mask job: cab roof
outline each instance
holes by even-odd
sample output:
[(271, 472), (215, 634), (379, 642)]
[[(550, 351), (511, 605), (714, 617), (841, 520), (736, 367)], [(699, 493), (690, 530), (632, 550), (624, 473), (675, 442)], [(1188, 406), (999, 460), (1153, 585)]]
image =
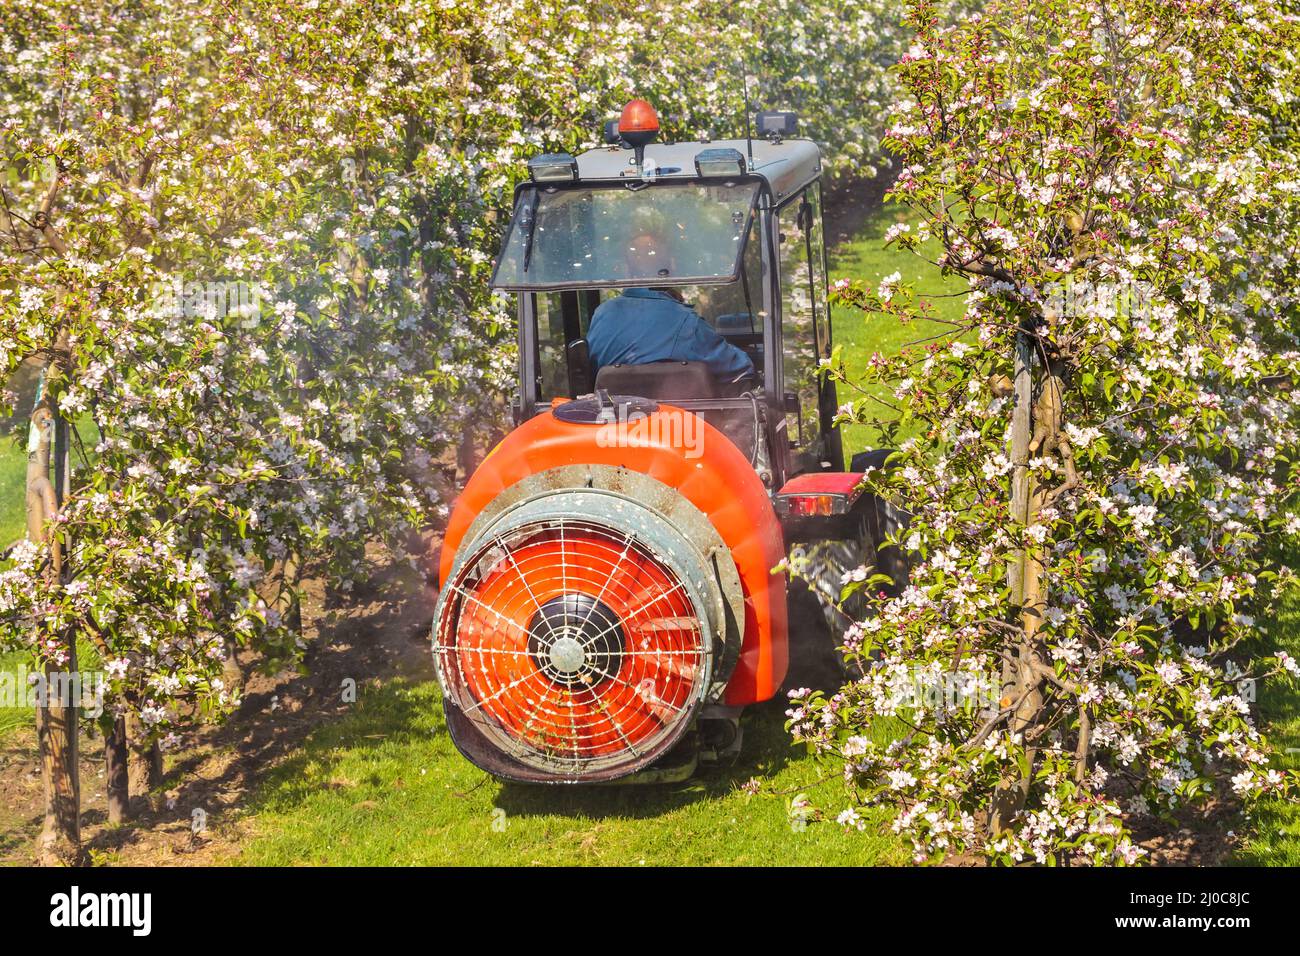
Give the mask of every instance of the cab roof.
[[(752, 163), (749, 158), (750, 142), (743, 139), (673, 143), (652, 143), (645, 147), (645, 157), (658, 163), (660, 179), (696, 179), (695, 156), (705, 149), (733, 148), (746, 157), (747, 172), (762, 178), (770, 189), (775, 205), (821, 176), (820, 152), (814, 142), (801, 139), (786, 139), (779, 141), (756, 139), (752, 140)], [(577, 156), (579, 180), (618, 180), (633, 175), (633, 150), (620, 146), (607, 146), (587, 151)]]

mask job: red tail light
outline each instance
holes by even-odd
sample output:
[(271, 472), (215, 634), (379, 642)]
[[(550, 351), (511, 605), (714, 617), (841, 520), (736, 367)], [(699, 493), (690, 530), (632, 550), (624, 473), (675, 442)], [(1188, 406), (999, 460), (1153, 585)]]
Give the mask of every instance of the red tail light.
[(810, 473), (801, 475), (788, 481), (778, 492), (775, 503), (778, 514), (791, 517), (824, 516), (848, 513), (862, 494), (863, 473)]

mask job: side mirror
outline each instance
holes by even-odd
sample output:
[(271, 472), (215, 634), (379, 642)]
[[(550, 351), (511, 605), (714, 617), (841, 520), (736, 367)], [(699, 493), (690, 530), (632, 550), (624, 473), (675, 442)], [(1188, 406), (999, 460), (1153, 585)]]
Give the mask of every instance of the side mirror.
[[(804, 427), (801, 407), (797, 393), (787, 392), (783, 396), (783, 404), (785, 413), (796, 415), (798, 436), (797, 446), (803, 446), (805, 442)], [(791, 442), (793, 448), (795, 444), (793, 438)]]
[(570, 395), (574, 398), (589, 394), (593, 391), (593, 385), (590, 358), (589, 345), (584, 337), (567, 344), (567, 370)]

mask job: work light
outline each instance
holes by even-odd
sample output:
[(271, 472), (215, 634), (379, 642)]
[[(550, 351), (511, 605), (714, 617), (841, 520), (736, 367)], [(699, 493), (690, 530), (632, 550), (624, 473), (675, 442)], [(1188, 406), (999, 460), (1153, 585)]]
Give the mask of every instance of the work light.
[(576, 157), (566, 153), (546, 154), (530, 159), (528, 165), (531, 179), (535, 182), (576, 181), (578, 177), (578, 167)]
[(733, 148), (711, 148), (700, 151), (695, 158), (696, 173), (702, 178), (709, 177), (735, 177), (745, 174), (745, 159), (741, 152)]

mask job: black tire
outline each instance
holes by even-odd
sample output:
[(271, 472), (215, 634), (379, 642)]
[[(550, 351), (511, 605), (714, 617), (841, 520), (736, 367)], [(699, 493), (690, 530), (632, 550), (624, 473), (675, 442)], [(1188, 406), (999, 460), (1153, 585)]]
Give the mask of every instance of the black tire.
[(907, 515), (875, 496), (869, 506), (867, 529), (876, 558), (876, 569), (890, 578), (892, 584), (883, 588), (892, 598), (900, 595), (908, 583), (910, 564), (907, 554), (901, 546), (884, 544), (890, 535), (897, 535), (907, 527)]
[[(867, 529), (876, 557), (876, 569), (892, 578), (892, 587), (886, 589), (891, 596), (900, 595), (907, 584), (910, 564), (907, 554), (901, 547), (883, 544), (890, 535), (896, 535), (908, 526), (908, 514), (874, 495), (868, 504)], [(855, 472), (866, 472), (887, 467), (886, 461), (894, 452), (890, 449), (873, 449), (856, 454), (852, 457), (850, 471)]]
[(848, 676), (845, 663), (829, 624), (821, 601), (803, 581), (793, 578), (787, 587), (787, 602), (789, 645), (789, 664), (786, 678), (782, 686), (782, 694), (797, 687), (832, 692), (842, 687)]
[(849, 471), (856, 473), (863, 473), (885, 467), (887, 458), (895, 452), (891, 449), (874, 449), (860, 452), (852, 456)]

